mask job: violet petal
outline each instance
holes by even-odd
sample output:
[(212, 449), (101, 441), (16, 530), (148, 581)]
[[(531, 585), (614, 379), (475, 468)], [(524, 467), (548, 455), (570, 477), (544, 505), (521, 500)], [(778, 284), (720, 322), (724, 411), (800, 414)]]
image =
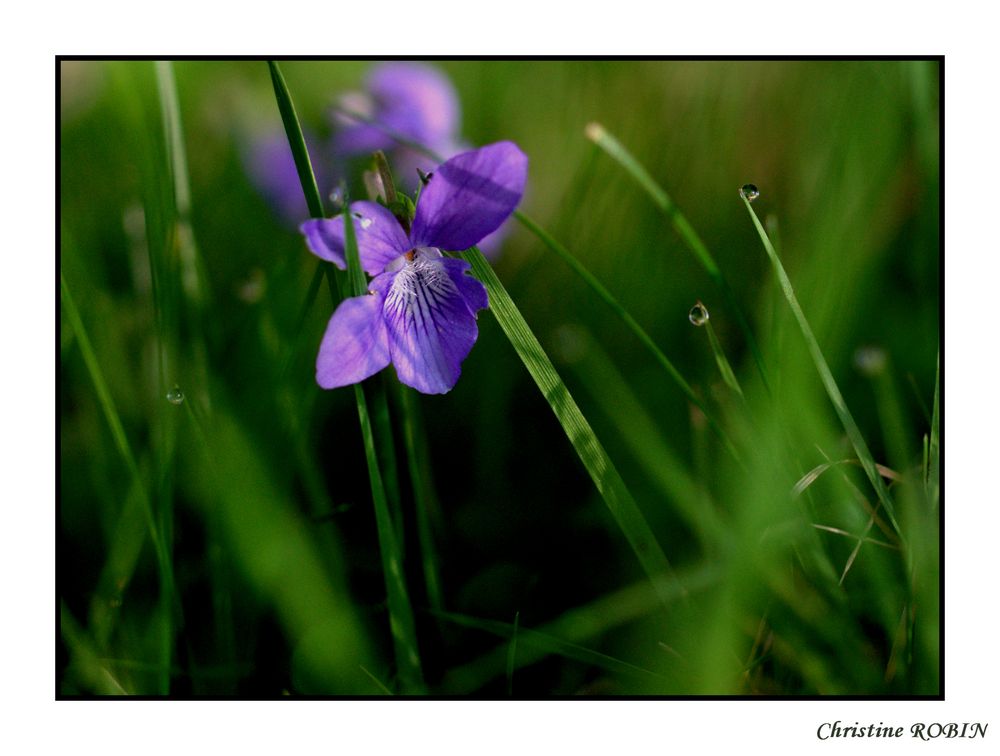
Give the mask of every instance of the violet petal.
[(390, 352), (385, 323), (382, 315), (384, 298), (378, 293), (345, 299), (337, 308), (329, 322), (319, 350), (316, 366), (316, 380), (321, 387), (328, 389), (353, 384), (365, 379), (388, 365), (390, 361)]
[[(406, 235), (396, 218), (387, 209), (375, 202), (361, 201), (350, 204), (362, 268), (372, 276), (380, 274), (388, 263), (410, 249)], [(332, 262), (345, 270), (343, 216), (339, 215), (331, 219), (312, 219), (299, 226), (305, 236), (309, 250), (321, 258)]]
[(513, 142), (499, 142), (452, 157), (436, 169), (428, 185), (422, 189), (417, 205), (411, 236), (414, 246), (427, 246), (450, 250), (464, 250), (474, 245), (497, 228), (510, 216), (522, 197), (527, 173), (527, 157)]
[(393, 363), (400, 381), (424, 393), (433, 394), (446, 393), (456, 384), (461, 372), (461, 363), (468, 355), (478, 336), (476, 320), (464, 293), (459, 289), (441, 258), (435, 258), (418, 251), (413, 259), (397, 272), (385, 274), (388, 284), (384, 307), (384, 314)]
[(473, 315), (489, 306), (486, 288), (481, 282), (467, 273), (472, 266), (466, 261), (452, 258), (443, 258), (439, 261), (446, 269), (452, 281), (463, 297)]

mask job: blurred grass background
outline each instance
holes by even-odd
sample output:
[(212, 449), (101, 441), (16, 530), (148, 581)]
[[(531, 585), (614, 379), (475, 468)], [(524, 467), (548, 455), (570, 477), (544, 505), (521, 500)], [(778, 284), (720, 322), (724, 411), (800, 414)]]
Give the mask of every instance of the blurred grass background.
[[(667, 608), (657, 603), (635, 559), (543, 399), (489, 313), (480, 315), (480, 338), (451, 394), (418, 398), (422, 465), (433, 491), (430, 523), (441, 596), (428, 586), (400, 430), (396, 431), (407, 581), (414, 606), (423, 673), (431, 695), (537, 696), (589, 694), (937, 695), (940, 691), (935, 396), (940, 317), (939, 70), (937, 61), (440, 61), (462, 98), (462, 135), (475, 145), (511, 138), (530, 156), (529, 186), (521, 207), (575, 254), (621, 302), (722, 419), (746, 457), (736, 465), (657, 363), (572, 271), (524, 229), (515, 227), (494, 267), (615, 462), (689, 594)], [(314, 359), (332, 304), (324, 289), (300, 328), (298, 319), (315, 265), (299, 234), (276, 214), (248, 180), (244, 156), (251, 137), (281, 128), (266, 64), (252, 61), (109, 62), (61, 61), (60, 230), (63, 289), (60, 335), (60, 493), (57, 553), (60, 692), (262, 696), (398, 692), (378, 542), (352, 391), (323, 392), (314, 384)], [(749, 181), (762, 191), (753, 207), (767, 225), (831, 369), (877, 461), (889, 467), (904, 539), (871, 512), (878, 500), (857, 465), (836, 464), (793, 497), (796, 481), (820, 464), (854, 457), (736, 190)], [(714, 284), (642, 189), (583, 135), (591, 121), (600, 122), (636, 155), (682, 210), (718, 261), (763, 348), (772, 392), (763, 389), (741, 334)], [(288, 61), (281, 67), (305, 127), (321, 138), (330, 133), (328, 109), (337, 94), (360, 87), (370, 61)], [(701, 299), (748, 398), (744, 404), (723, 382), (706, 335), (686, 314)], [(175, 77), (187, 175), (174, 164), (163, 87)], [(378, 378), (397, 399), (392, 370)], [(398, 428), (404, 408), (389, 406)]]

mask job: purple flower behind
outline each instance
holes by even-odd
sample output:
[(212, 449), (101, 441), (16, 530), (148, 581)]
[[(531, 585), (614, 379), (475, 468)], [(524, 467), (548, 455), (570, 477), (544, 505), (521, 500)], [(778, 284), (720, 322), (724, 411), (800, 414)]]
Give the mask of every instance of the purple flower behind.
[[(386, 208), (372, 201), (351, 203), (361, 265), (372, 278), (367, 295), (345, 299), (330, 318), (317, 359), (317, 383), (325, 389), (357, 383), (392, 363), (401, 382), (427, 394), (446, 393), (457, 383), (462, 364), (478, 337), (476, 313), (489, 305), (484, 285), (467, 274), (469, 262), (443, 256), (441, 250), (456, 251), (474, 246), (504, 223), (521, 199), (527, 174), (527, 157), (512, 142), (501, 142), (454, 156), (433, 171), (433, 176), (420, 195), (409, 236)], [(300, 227), (311, 252), (345, 269), (344, 217), (308, 220)]]
[[(472, 148), (460, 139), (460, 107), (457, 93), (448, 78), (436, 68), (415, 62), (389, 62), (374, 67), (367, 77), (365, 91), (347, 93), (338, 100), (342, 110), (335, 113), (334, 120), (337, 131), (334, 141), (334, 152), (339, 158), (382, 150), (389, 154), (394, 174), (406, 191), (413, 192), (417, 187), (419, 170), (430, 174), (436, 163), (423, 153), (399, 144), (378, 127), (352, 118), (341, 111), (348, 110), (371, 119), (414, 142), (421, 144), (447, 159)], [(506, 227), (502, 227), (480, 241), (479, 247), (487, 257), (495, 257), (506, 234)]]
[[(282, 129), (255, 136), (243, 148), (243, 161), (251, 181), (283, 221), (294, 227), (310, 214), (286, 134)], [(320, 191), (324, 191), (331, 185), (324, 169), (327, 162), (316, 148), (317, 141), (307, 134), (306, 139), (311, 161)]]

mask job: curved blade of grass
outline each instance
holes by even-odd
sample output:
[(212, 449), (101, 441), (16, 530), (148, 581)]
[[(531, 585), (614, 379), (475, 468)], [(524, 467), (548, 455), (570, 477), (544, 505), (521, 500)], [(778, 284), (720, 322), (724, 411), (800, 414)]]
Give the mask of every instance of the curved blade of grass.
[(443, 592), (431, 520), (434, 493), (426, 451), (426, 444), (417, 441), (424, 436), (414, 390), (399, 383), (398, 395), (402, 409), (404, 441), (416, 513), (416, 523), (428, 603), (432, 609), (443, 609)]
[(741, 399), (745, 399), (742, 389), (726, 356), (719, 340), (710, 321), (707, 320), (704, 325), (706, 329), (711, 348), (717, 364), (724, 381)]
[[(181, 265), (181, 281), (185, 295), (198, 306), (207, 295), (207, 278), (204, 273), (191, 223), (191, 194), (186, 152), (175, 78), (172, 63), (168, 61), (155, 61), (155, 67), (168, 160), (172, 175), (177, 226), (178, 251)], [(204, 339), (199, 329), (197, 336)]]
[(697, 233), (666, 192), (626, 148), (600, 124), (592, 123), (585, 128), (586, 136), (623, 167), (649, 195), (653, 201), (667, 217), (678, 234), (684, 241), (720, 290), (733, 313), (749, 347), (765, 387), (769, 386), (762, 353), (747, 320), (737, 302), (734, 294), (713, 257)]
[[(269, 69), (276, 100), (310, 214), (314, 218), (325, 218), (322, 200), (311, 164), (306, 143), (295, 108), (282, 73), (276, 62), (268, 61)], [(330, 272), (330, 266), (318, 261), (297, 321), (297, 333), (301, 333), (307, 315), (318, 293), (323, 275), (335, 275)], [(281, 369), (283, 376), (290, 365), (298, 340), (296, 339), (290, 346)]]
[(939, 462), (940, 456), (940, 352), (937, 361), (934, 395), (928, 452), (929, 461), (928, 468), (928, 482), (932, 496), (933, 503), (937, 506), (939, 489), (940, 471)]
[[(841, 460), (824, 462), (815, 467), (803, 476), (795, 485), (792, 490), (792, 496), (796, 497), (800, 495), (820, 477), (824, 473), (828, 470), (838, 465), (851, 464), (861, 465), (859, 461), (855, 459), (843, 459)], [(898, 480), (900, 476), (896, 472), (889, 468), (881, 465), (877, 465), (877, 469), (882, 476), (891, 480)]]
[[(556, 655), (619, 673), (656, 679), (662, 677), (652, 671), (544, 632), (519, 626), (517, 621), (513, 624), (478, 618), (456, 613), (433, 611), (435, 616), (463, 627), (484, 631), (511, 641), (499, 649), (505, 658), (505, 668), (511, 676), (515, 668), (541, 659), (549, 655)], [(511, 652), (515, 638), (522, 647), (528, 661), (516, 660)]]
[(626, 485), (545, 352), (492, 268), (477, 248), (473, 247), (461, 255), (470, 262), (474, 274), (485, 286), (488, 292), (491, 311), (553, 411), (577, 454), (646, 572), (665, 602), (669, 601), (675, 589), (676, 582), (668, 561)]
[(902, 540), (903, 535), (897, 520), (892, 498), (879, 473), (878, 467), (841, 393), (798, 301), (786, 272), (772, 245), (766, 232), (747, 198), (740, 194), (749, 214), (772, 264), (784, 295), (804, 337), (807, 347), (825, 389), (863, 468), (896, 532)]
[(515, 615), (508, 651), (506, 672), (507, 682), (507, 695), (512, 697), (513, 677), (515, 668), (516, 652), (519, 624), (519, 610)]
[(562, 245), (553, 238), (532, 220), (519, 211), (514, 211), (514, 217), (548, 247), (567, 263), (626, 325), (647, 349), (681, 389), (688, 399), (702, 411), (714, 431), (735, 459), (741, 459), (732, 442), (715, 419), (712, 412), (696, 394), (680, 373), (648, 334), (603, 285)]
[(324, 218), (322, 201), (311, 165), (305, 140), (295, 108), (282, 73), (276, 62), (267, 61), (278, 106), (308, 207), (312, 218)]

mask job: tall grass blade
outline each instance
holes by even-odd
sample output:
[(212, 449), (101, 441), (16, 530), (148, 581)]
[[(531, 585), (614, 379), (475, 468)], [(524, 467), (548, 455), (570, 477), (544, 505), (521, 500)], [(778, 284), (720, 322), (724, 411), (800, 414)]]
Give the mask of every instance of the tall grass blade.
[(744, 395), (738, 380), (726, 356), (719, 340), (710, 321), (706, 321), (704, 325), (706, 329), (712, 351), (721, 375), (725, 383), (742, 399)]
[(171, 61), (156, 61), (155, 66), (168, 159), (173, 181), (174, 200), (177, 217), (177, 243), (181, 267), (181, 281), (185, 295), (196, 304), (201, 304), (207, 293), (206, 277), (203, 272), (196, 242), (191, 223), (191, 193), (186, 151), (173, 67)]
[(897, 533), (902, 539), (903, 535), (896, 517), (892, 498), (879, 473), (878, 467), (843, 397), (798, 301), (788, 276), (749, 200), (741, 194), (741, 198), (744, 203), (772, 264), (784, 295), (796, 319), (823, 385), (865, 472)]
[(932, 501), (936, 506), (938, 499), (940, 472), (940, 361), (940, 352), (937, 359), (935, 383), (930, 434), (928, 448), (929, 466), (929, 483), (931, 487)]
[(434, 504), (434, 493), (429, 465), (426, 454), (426, 444), (423, 439), (423, 431), (414, 390), (400, 384), (398, 392), (402, 409), (404, 441), (416, 513), (417, 533), (420, 547), (423, 572), (428, 604), (433, 609), (443, 609), (443, 591), (430, 515)]
[(684, 241), (720, 290), (734, 314), (747, 342), (765, 386), (769, 386), (762, 353), (747, 320), (737, 302), (734, 294), (713, 257), (697, 233), (666, 192), (626, 148), (600, 124), (592, 123), (585, 128), (586, 136), (623, 167), (649, 195), (658, 208), (667, 216), (677, 233)]
[(620, 475), (540, 344), (493, 270), (477, 248), (473, 247), (462, 254), (470, 262), (474, 274), (485, 286), (488, 292), (491, 311), (553, 411), (577, 454), (646, 572), (665, 602), (670, 600), (675, 582), (668, 560)]
[(515, 665), (519, 624), (519, 610), (515, 615), (508, 651), (506, 672), (507, 682), (507, 693), (508, 697), (513, 696), (513, 677), (515, 669)]
[(277, 103), (305, 197), (311, 216), (315, 218), (324, 217), (322, 200), (308, 154), (308, 150), (298, 117), (284, 78), (277, 63), (269, 60), (268, 65)]
[[(460, 626), (487, 632), (512, 641), (502, 646), (503, 655), (506, 659), (505, 668), (512, 676), (515, 666), (525, 666), (528, 659), (533, 662), (550, 655), (556, 655), (618, 673), (655, 679), (660, 677), (657, 673), (544, 632), (519, 626), (517, 622), (513, 624), (477, 618), (462, 614), (447, 612), (432, 612), (436, 616)], [(524, 658), (515, 665), (510, 650), (516, 637), (526, 653)]]

